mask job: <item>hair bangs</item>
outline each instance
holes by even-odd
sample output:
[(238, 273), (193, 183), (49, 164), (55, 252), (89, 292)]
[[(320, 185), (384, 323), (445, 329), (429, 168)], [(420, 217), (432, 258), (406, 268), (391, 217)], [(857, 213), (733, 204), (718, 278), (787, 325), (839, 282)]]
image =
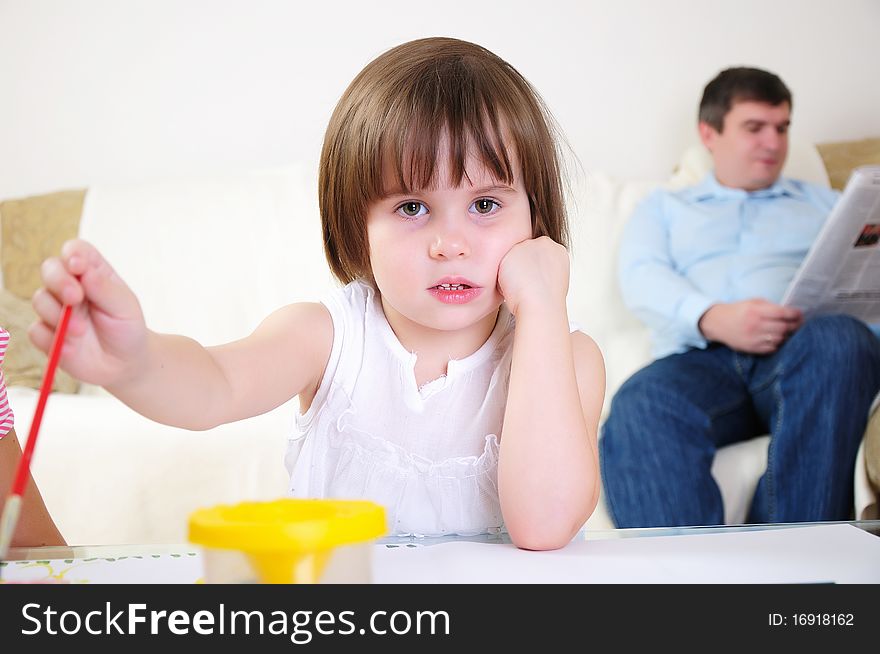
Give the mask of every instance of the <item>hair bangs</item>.
[[(469, 157), (476, 158), (497, 181), (513, 185), (515, 174), (505, 137), (504, 121), (500, 119), (494, 105), (468, 66), (462, 66), (458, 74), (442, 74), (425, 76), (389, 114), (383, 133), (389, 136), (380, 147), (381, 154), (378, 166), (383, 175), (372, 175), (374, 198), (413, 193), (421, 189), (434, 189), (439, 182), (437, 175), (441, 156), (447, 155), (451, 184), (457, 186), (465, 179), (471, 181), (467, 165)], [(442, 83), (453, 79), (453, 84)]]

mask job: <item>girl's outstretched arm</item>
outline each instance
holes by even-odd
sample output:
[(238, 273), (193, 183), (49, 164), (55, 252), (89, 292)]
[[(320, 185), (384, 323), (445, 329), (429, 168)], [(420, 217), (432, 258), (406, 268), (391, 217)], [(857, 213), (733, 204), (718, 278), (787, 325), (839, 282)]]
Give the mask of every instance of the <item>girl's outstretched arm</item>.
[(64, 304), (71, 304), (74, 308), (59, 365), (80, 380), (103, 386), (136, 411), (155, 421), (183, 428), (199, 430), (261, 414), (318, 385), (332, 345), (332, 322), (328, 311), (320, 304), (306, 303), (290, 305), (271, 314), (251, 335), (229, 344), (207, 348), (187, 337), (154, 333), (147, 328), (136, 296), (98, 251), (86, 241), (76, 240), (64, 244), (61, 257), (45, 261), (41, 270), (44, 286), (34, 295), (33, 304), (39, 319), (28, 332), (33, 343), (45, 352), (49, 347)]
[(565, 298), (567, 293), (569, 260), (565, 248), (546, 237), (522, 242), (511, 250), (502, 262), (499, 274), (499, 285), (516, 320), (510, 381), (502, 435), (498, 477), (502, 512), (508, 531), (515, 545), (527, 549), (555, 549), (567, 544), (592, 513), (598, 500), (600, 483), (597, 447), (598, 424), (605, 390), (604, 363), (598, 347), (587, 335), (578, 332), (570, 333)]

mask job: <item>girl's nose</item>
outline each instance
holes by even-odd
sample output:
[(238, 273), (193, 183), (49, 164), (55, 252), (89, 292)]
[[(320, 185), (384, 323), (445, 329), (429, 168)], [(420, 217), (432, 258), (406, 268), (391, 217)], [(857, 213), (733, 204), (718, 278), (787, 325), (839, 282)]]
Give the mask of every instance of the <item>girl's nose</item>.
[(435, 259), (442, 260), (450, 260), (457, 259), (469, 256), (470, 252), (470, 247), (466, 237), (460, 230), (440, 229), (433, 235), (430, 246), (430, 256)]

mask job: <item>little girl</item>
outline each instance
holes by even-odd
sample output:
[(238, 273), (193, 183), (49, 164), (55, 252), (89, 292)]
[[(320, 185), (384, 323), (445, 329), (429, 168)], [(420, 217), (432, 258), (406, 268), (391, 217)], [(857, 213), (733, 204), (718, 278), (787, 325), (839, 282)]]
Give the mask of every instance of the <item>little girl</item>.
[(61, 367), (84, 381), (102, 385), (135, 410), (161, 423), (198, 430), (264, 413), (298, 395), (301, 409), (286, 459), (292, 495), (315, 497), (363, 497), (385, 505), (392, 533), (430, 535), (490, 532), (505, 528), (516, 545), (530, 549), (559, 548), (568, 542), (593, 512), (598, 495), (596, 436), (605, 383), (602, 356), (589, 336), (570, 328), (566, 308), (569, 268), (559, 160), (548, 113), (530, 84), (510, 65), (480, 46), (450, 38), (430, 38), (399, 45), (368, 64), (348, 87), (334, 111), (325, 136), (319, 171), (319, 200), (327, 261), (343, 287), (322, 303), (298, 303), (279, 309), (242, 340), (207, 348), (187, 338), (149, 331), (135, 296), (91, 244), (78, 240), (66, 243), (60, 258), (47, 260), (42, 269), (44, 286), (32, 300), (40, 320), (29, 331), (34, 344), (47, 351), (64, 302), (75, 306), (61, 360)]

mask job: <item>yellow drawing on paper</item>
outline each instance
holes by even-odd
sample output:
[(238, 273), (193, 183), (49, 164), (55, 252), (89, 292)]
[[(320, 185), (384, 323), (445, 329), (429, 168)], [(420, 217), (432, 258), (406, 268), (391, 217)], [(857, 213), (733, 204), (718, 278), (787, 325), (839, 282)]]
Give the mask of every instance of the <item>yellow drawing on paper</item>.
[(187, 553), (109, 558), (66, 559), (13, 561), (0, 563), (0, 584), (13, 583), (68, 583), (81, 584), (106, 583), (199, 583), (202, 574), (200, 557), (194, 552)]

